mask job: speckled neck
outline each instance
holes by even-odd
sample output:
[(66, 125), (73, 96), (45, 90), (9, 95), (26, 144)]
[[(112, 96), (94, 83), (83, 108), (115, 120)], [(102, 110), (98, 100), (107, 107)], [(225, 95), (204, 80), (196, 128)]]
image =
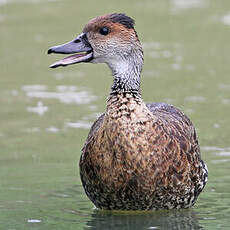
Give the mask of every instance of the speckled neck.
[[(130, 93), (119, 93), (116, 95), (110, 95), (107, 102), (107, 106), (106, 110), (105, 117), (106, 122), (110, 122), (114, 121), (114, 126), (119, 127), (117, 126), (122, 127), (122, 125), (124, 129), (131, 126), (128, 125), (138, 122), (136, 123), (143, 123), (152, 121), (154, 118), (150, 111), (149, 110), (146, 106), (141, 97), (140, 94), (132, 93), (128, 92)], [(132, 131), (133, 130), (128, 131), (131, 133)]]
[(144, 104), (142, 100), (141, 95), (137, 92), (113, 92), (115, 93), (111, 93), (107, 101), (107, 113), (115, 114), (118, 112), (126, 111), (125, 112), (125, 113), (130, 112), (130, 106), (131, 104), (134, 105), (131, 110), (134, 110), (132, 109), (137, 108), (138, 105), (142, 105)]
[(116, 61), (108, 63), (109, 66), (112, 71), (113, 76), (114, 78), (113, 83), (111, 89), (111, 94), (118, 93), (122, 93), (126, 92), (142, 94), (140, 92), (140, 77), (142, 69), (143, 61), (143, 52), (141, 46), (142, 45), (137, 45), (136, 47), (132, 49), (131, 54), (123, 54), (120, 58), (118, 62), (116, 59)]

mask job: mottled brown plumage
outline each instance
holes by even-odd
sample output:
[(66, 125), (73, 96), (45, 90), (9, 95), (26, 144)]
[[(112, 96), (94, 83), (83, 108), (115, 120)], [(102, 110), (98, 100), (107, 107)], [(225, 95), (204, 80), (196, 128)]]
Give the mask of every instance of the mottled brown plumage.
[(91, 129), (85, 145), (83, 151), (80, 162), (81, 176), (87, 194), (97, 207), (109, 209), (155, 209), (186, 208), (192, 206), (204, 185), (205, 176), (203, 170), (203, 163), (200, 158), (200, 153), (196, 134), (193, 126), (190, 120), (181, 112), (177, 109), (167, 104), (151, 104), (146, 106), (138, 95), (127, 93), (116, 94), (109, 97), (106, 113), (99, 118)]
[[(87, 195), (96, 206), (103, 209), (138, 210), (184, 208), (191, 207), (206, 184), (207, 178), (207, 168), (201, 159), (199, 145), (194, 127), (188, 117), (175, 107), (164, 103), (145, 104), (141, 98), (140, 89), (140, 76), (143, 60), (143, 54), (139, 40), (133, 27), (135, 21), (122, 14), (113, 14), (96, 18), (90, 21), (83, 31), (88, 40), (83, 44), (91, 47), (91, 51), (93, 56), (88, 62), (105, 62), (111, 68), (114, 78), (111, 93), (108, 99), (106, 112), (98, 118), (92, 127), (82, 151), (80, 162), (80, 173), (82, 182)], [(60, 52), (60, 46), (52, 48), (51, 52)], [(82, 38), (78, 37), (77, 43), (82, 42)], [(58, 66), (67, 63), (58, 61)]]

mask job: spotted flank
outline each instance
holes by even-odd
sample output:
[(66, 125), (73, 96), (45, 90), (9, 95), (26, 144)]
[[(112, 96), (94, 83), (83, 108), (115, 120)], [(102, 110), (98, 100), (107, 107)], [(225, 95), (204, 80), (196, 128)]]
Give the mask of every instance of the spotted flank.
[(142, 47), (134, 27), (134, 20), (124, 14), (113, 13), (92, 19), (84, 28), (82, 33), (71, 42), (50, 48), (48, 53), (55, 53), (72, 54), (49, 66), (53, 68), (80, 63), (106, 63), (112, 72), (113, 82), (107, 102), (106, 111), (93, 123), (83, 148), (80, 160), (80, 174), (83, 186), (87, 195), (97, 208), (111, 210), (148, 210), (188, 208), (194, 205), (199, 195), (207, 183), (208, 171), (206, 164), (202, 161), (197, 134), (191, 121), (183, 112), (171, 105), (164, 103), (155, 103), (145, 104), (142, 98), (140, 90), (140, 77), (144, 60)]

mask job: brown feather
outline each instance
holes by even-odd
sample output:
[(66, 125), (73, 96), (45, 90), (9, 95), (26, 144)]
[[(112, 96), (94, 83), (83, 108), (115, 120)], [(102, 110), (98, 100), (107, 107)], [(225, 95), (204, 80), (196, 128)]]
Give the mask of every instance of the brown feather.
[(202, 168), (198, 143), (193, 125), (189, 119), (180, 111), (172, 106), (165, 104), (157, 104), (145, 105), (139, 96), (128, 93), (123, 93), (109, 97), (106, 113), (101, 116), (95, 123), (91, 130), (83, 150), (80, 162), (81, 174), (82, 181), (87, 194), (97, 207), (105, 209), (130, 209), (134, 210), (139, 209), (184, 208), (192, 206), (206, 183), (200, 181), (205, 177)]

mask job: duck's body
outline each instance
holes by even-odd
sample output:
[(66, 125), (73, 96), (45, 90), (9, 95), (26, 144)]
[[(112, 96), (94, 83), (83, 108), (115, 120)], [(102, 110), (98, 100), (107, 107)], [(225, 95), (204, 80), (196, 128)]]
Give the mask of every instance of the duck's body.
[[(132, 19), (122, 14), (112, 14), (94, 19), (85, 27), (84, 32), (93, 51), (93, 56), (90, 62), (104, 62), (108, 64), (114, 74), (114, 80), (111, 93), (108, 100), (106, 112), (98, 118), (92, 127), (82, 151), (80, 162), (80, 172), (83, 185), (87, 195), (96, 206), (103, 209), (136, 210), (186, 208), (191, 207), (206, 184), (207, 178), (207, 168), (201, 159), (199, 146), (195, 130), (189, 118), (173, 106), (162, 103), (145, 104), (141, 98), (139, 81), (143, 58), (143, 53), (138, 39), (134, 29)], [(111, 48), (111, 42), (121, 39), (127, 39), (126, 43), (129, 44), (126, 54), (115, 49), (110, 53), (105, 53), (102, 46)], [(104, 34), (105, 30), (101, 33), (101, 29), (108, 28), (111, 34), (106, 46), (104, 42), (99, 46), (98, 41), (94, 41), (97, 31), (106, 37), (109, 33)], [(52, 67), (66, 65), (66, 60), (55, 63)], [(62, 52), (59, 46), (52, 48), (51, 52)], [(120, 33), (120, 37), (116, 37), (116, 30)], [(124, 44), (119, 48), (124, 50)]]
[(165, 104), (153, 104), (145, 105), (139, 95), (127, 93), (122, 93), (117, 95), (111, 95), (108, 101), (107, 110), (95, 123), (92, 127), (83, 150), (80, 162), (81, 178), (86, 192), (89, 197), (96, 206), (103, 209), (139, 210), (160, 209), (185, 208), (192, 206), (205, 185), (206, 171), (203, 169), (204, 165), (200, 157), (200, 153), (196, 135), (193, 125), (187, 117), (181, 112), (172, 106)]

